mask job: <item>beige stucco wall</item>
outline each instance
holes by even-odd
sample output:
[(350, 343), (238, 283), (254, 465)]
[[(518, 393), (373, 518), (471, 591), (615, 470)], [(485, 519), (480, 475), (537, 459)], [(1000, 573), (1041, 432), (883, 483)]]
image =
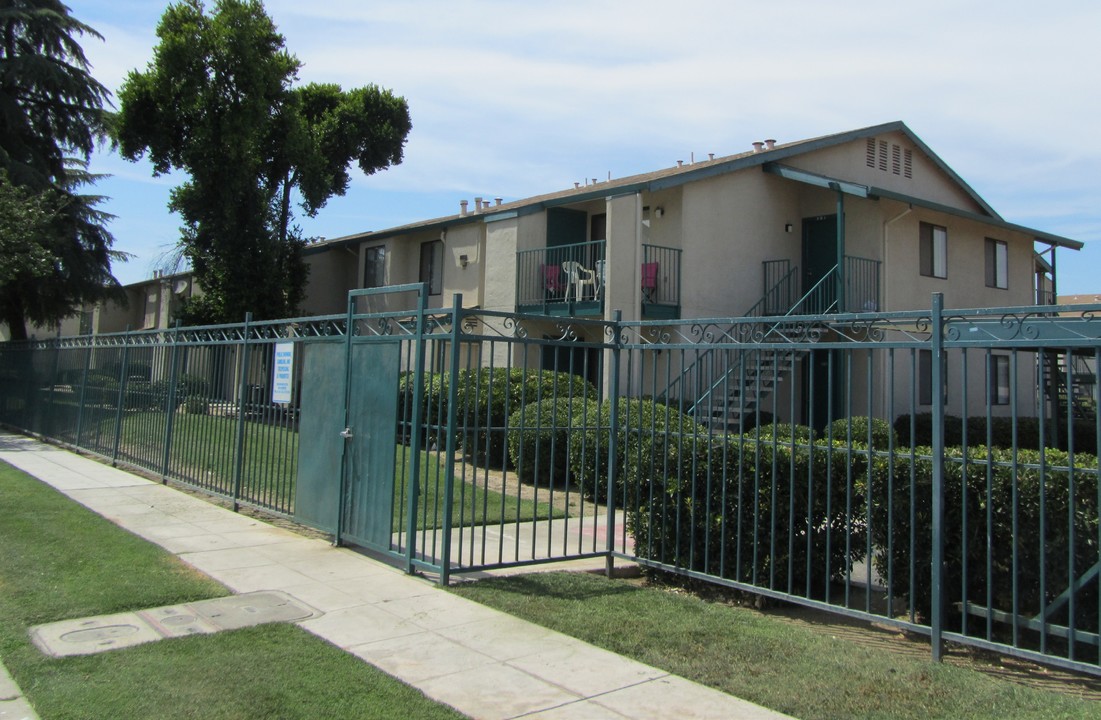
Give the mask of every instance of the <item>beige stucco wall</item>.
[(301, 315), (306, 316), (344, 313), (347, 309), (347, 291), (361, 286), (362, 276), (362, 250), (357, 247), (333, 247), (323, 252), (304, 256), (309, 270), (309, 274), (304, 298), (301, 307)]
[[(1034, 251), (1031, 237), (957, 217), (916, 208), (911, 212), (890, 225), (886, 232), (886, 247), (887, 263), (885, 267), (884, 304), (886, 310), (926, 309), (930, 307), (932, 293), (943, 292), (945, 308), (997, 307), (1032, 304), (1034, 295)], [(922, 221), (945, 227), (947, 231), (947, 277), (943, 279), (921, 276), (919, 260), (919, 226)], [(1007, 242), (1008, 280), (1006, 289), (988, 288), (985, 283), (985, 241), (986, 237)]]
[(866, 140), (862, 138), (852, 142), (801, 155), (784, 160), (783, 164), (828, 176), (916, 196), (942, 204), (973, 212), (983, 212), (981, 207), (922, 151), (908, 140), (904, 134), (895, 132), (878, 136), (875, 140), (886, 140), (889, 146), (897, 145), (912, 152), (912, 179), (894, 173), (890, 163), (886, 171), (878, 169), (878, 161), (873, 169), (866, 166)]

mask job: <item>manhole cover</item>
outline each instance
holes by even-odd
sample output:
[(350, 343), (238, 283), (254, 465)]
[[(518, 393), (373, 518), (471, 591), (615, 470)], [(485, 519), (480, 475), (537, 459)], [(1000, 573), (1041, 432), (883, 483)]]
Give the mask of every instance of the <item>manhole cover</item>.
[(30, 630), (32, 641), (45, 653), (56, 657), (89, 654), (175, 637), (216, 632), (275, 622), (291, 622), (317, 616), (318, 612), (284, 593), (276, 591), (264, 591), (179, 605), (162, 607), (136, 612), (64, 621), (37, 626)]

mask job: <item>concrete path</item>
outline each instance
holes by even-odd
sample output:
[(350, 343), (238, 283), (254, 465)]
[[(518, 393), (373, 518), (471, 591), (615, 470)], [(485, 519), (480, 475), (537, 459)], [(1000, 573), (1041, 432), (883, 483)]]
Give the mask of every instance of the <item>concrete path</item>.
[(722, 718), (771, 719), (785, 716), (464, 599), (355, 552), (292, 533), (90, 459), (19, 436), (0, 434), (0, 457), (126, 529), (161, 546), (238, 593), (280, 590), (320, 611), (321, 615), (299, 622), (302, 627), (421, 690), (430, 697), (475, 718), (531, 718), (600, 720), (604, 718)]

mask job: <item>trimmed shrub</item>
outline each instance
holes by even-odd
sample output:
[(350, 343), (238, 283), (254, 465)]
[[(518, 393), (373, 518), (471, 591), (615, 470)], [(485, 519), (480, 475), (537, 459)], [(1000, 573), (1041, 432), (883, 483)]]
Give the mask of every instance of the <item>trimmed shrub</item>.
[(810, 446), (770, 441), (756, 442), (744, 436), (657, 438), (652, 445), (653, 452), (677, 472), (648, 472), (658, 461), (645, 462), (630, 468), (630, 485), (637, 501), (629, 507), (628, 524), (638, 556), (680, 568), (807, 597), (824, 598), (828, 581), (844, 579), (854, 563), (864, 557), (867, 538), (863, 521), (868, 452), (854, 453), (836, 443), (832, 447), (821, 441)]
[(563, 372), (539, 371), (523, 369), (481, 368), (461, 371), (457, 382), (456, 395), (458, 424), (464, 429), (460, 435), (464, 451), (480, 465), (496, 468), (506, 468), (509, 462), (507, 450), (509, 415), (529, 404), (548, 398), (596, 398), (596, 389), (581, 377)]
[[(1054, 447), (1050, 444), (1050, 436), (1042, 438), (1039, 419), (1031, 417), (1017, 417), (1015, 423), (1012, 417), (992, 417), (988, 426), (986, 416), (976, 416), (967, 418), (966, 425), (968, 445), (982, 445), (1008, 449), (1013, 447), (1014, 424), (1016, 425), (1017, 449), (1040, 450), (1041, 446), (1066, 451), (1068, 447), (1065, 418), (1058, 421), (1059, 438)], [(919, 413), (912, 416), (908, 414), (898, 415), (893, 424), (897, 436), (904, 445), (932, 446), (932, 413)], [(1096, 427), (1094, 419), (1080, 419), (1075, 421), (1073, 436), (1075, 453), (1097, 454)], [(964, 436), (964, 420), (958, 416), (946, 415), (944, 421), (945, 447), (962, 447)], [(1045, 434), (1051, 431), (1051, 420), (1045, 420)], [(913, 431), (911, 434), (911, 416), (913, 420)]]
[[(430, 445), (438, 440), (441, 431), (440, 426), (446, 423), (448, 410), (449, 375), (425, 372), (422, 377), (421, 420), (422, 426), (426, 428), (422, 441), (425, 445)], [(414, 373), (406, 371), (401, 374), (399, 381), (398, 417), (399, 429), (399, 441), (407, 445), (412, 443), (412, 439), (415, 434), (411, 426), (413, 415), (414, 386), (412, 380)]]
[[(525, 482), (540, 485), (563, 485), (569, 481), (569, 451), (571, 440), (571, 421), (584, 424), (591, 418), (595, 418), (599, 411), (599, 402), (587, 397), (563, 397), (546, 399), (525, 406), (513, 413), (508, 420), (508, 447), (509, 457), (520, 479)], [(582, 436), (578, 434), (578, 441), (582, 440)]]
[(784, 423), (772, 423), (748, 430), (742, 433), (747, 440), (755, 440), (759, 437), (762, 441), (775, 439), (790, 444), (793, 439), (796, 443), (807, 444), (813, 439), (814, 433), (810, 427), (803, 425)]
[(849, 418), (844, 418), (833, 421), (828, 427), (828, 433), (823, 433), (823, 438), (829, 438), (847, 445), (851, 434), (852, 444), (868, 447), (869, 425), (871, 426), (871, 448), (880, 451), (886, 451), (894, 447), (898, 447), (898, 439), (890, 423), (885, 420), (860, 416)]
[[(676, 438), (706, 435), (708, 431), (685, 414), (651, 399), (619, 398), (618, 406), (616, 494), (623, 497), (628, 466), (632, 463), (638, 464), (647, 458), (655, 469), (665, 467), (665, 460), (650, 447), (655, 442), (664, 443), (667, 435)], [(569, 452), (570, 470), (585, 497), (600, 503), (607, 503), (608, 457), (611, 429), (611, 402), (606, 400), (600, 404), (598, 412), (585, 417), (581, 426), (576, 415)]]
[[(1074, 506), (1072, 514), (1069, 457), (1060, 451), (1019, 450), (1014, 458), (1011, 450), (975, 446), (969, 448), (965, 459), (959, 451), (946, 459), (944, 483), (944, 589), (948, 612), (959, 621), (964, 601), (1006, 612), (1014, 612), (1014, 587), (1017, 593), (1017, 610), (1022, 616), (1033, 617), (1070, 586), (1069, 563), (1078, 579), (1100, 560), (1098, 541), (1097, 458), (1076, 453), (1073, 489)], [(895, 595), (907, 598), (916, 612), (928, 619), (931, 607), (932, 451), (927, 447), (894, 455), (893, 470), (884, 456), (875, 459), (872, 491), (875, 567)], [(1077, 593), (1075, 625), (1079, 629), (1097, 632), (1098, 583), (1095, 579)], [(1067, 609), (1063, 608), (1050, 619), (1055, 623), (1067, 624)], [(911, 583), (909, 567), (912, 562), (915, 569)], [(1041, 593), (1041, 569), (1044, 583)]]

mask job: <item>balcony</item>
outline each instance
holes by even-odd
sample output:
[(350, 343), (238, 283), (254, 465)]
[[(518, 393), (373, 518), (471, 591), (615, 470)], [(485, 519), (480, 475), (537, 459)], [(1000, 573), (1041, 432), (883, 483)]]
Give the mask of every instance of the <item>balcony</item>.
[[(517, 252), (516, 304), (518, 312), (573, 317), (603, 317), (608, 278), (605, 240)], [(643, 318), (654, 319), (677, 318), (680, 312), (680, 249), (643, 244), (642, 261), (635, 273), (641, 296), (641, 313)]]

